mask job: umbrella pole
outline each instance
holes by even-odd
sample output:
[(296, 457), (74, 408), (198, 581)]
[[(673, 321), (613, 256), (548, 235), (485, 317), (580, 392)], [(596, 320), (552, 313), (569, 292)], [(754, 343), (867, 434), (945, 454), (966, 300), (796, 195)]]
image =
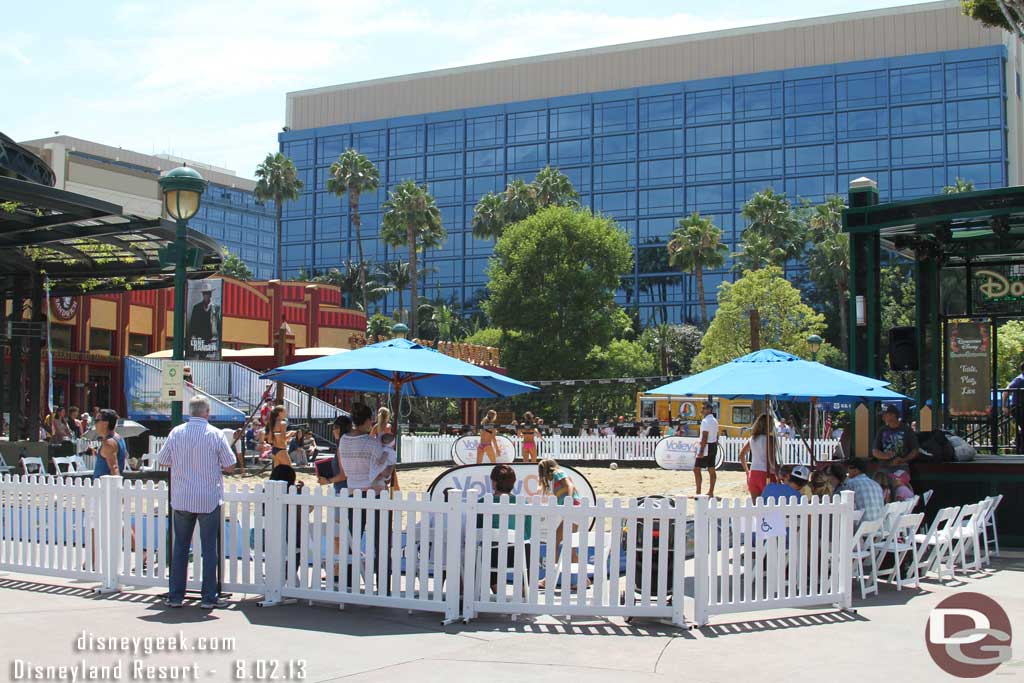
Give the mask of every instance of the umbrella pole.
[(810, 417), (810, 462), (812, 469), (816, 463), (815, 441), (816, 435), (816, 415), (817, 399), (813, 397), (810, 400), (810, 408), (811, 412)]

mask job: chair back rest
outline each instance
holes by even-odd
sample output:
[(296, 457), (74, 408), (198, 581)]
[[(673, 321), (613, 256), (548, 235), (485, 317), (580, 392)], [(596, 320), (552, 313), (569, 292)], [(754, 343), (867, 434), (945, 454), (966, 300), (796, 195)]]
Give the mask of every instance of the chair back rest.
[(995, 514), (996, 510), (999, 506), (1004, 498), (1003, 494), (997, 494), (999, 495), (989, 497), (990, 501), (991, 501), (986, 512), (984, 523), (987, 525), (991, 525), (995, 523)]
[(52, 459), (55, 468), (58, 474), (66, 474), (75, 472), (74, 466), (75, 467), (71, 457), (53, 457)]
[(75, 473), (85, 472), (88, 470), (87, 466), (82, 456), (77, 454), (69, 457), (69, 461), (70, 460), (74, 469), (72, 471), (77, 472)]
[(922, 494), (923, 506), (927, 506), (935, 490), (929, 489)]
[(963, 505), (957, 518), (954, 523), (954, 529), (970, 526), (972, 527), (974, 518), (979, 510), (979, 503)]
[(863, 522), (859, 524), (854, 535), (854, 550), (862, 551), (870, 540), (874, 539), (880, 530), (882, 525), (882, 520), (876, 520)]
[(897, 527), (899, 532), (899, 536), (905, 539), (912, 539), (917, 533), (924, 518), (924, 513), (916, 513), (914, 514), (905, 514), (899, 520)]
[[(24, 457), (21, 459), (23, 474), (43, 474), (45, 471), (43, 461), (41, 457)], [(30, 468), (34, 468), (35, 471), (30, 471)]]
[(927, 541), (938, 539), (941, 535), (952, 531), (954, 521), (958, 518), (960, 507), (953, 506), (938, 510), (927, 533)]

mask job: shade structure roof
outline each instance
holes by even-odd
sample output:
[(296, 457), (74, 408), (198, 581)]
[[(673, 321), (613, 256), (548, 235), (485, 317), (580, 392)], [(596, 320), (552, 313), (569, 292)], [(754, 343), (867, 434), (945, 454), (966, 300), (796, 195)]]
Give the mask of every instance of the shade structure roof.
[(728, 398), (761, 398), (769, 395), (784, 400), (805, 400), (813, 398), (835, 401), (869, 400), (900, 400), (906, 397), (887, 388), (887, 382), (858, 375), (829, 367), (817, 362), (807, 361), (788, 353), (772, 349), (765, 349), (748, 354), (706, 371), (651, 390), (647, 393), (681, 396), (716, 396)]
[(912, 258), (919, 252), (942, 258), (952, 264), (990, 260), (1024, 260), (1024, 186), (947, 194), (859, 207), (850, 207), (843, 210), (843, 229), (850, 233), (877, 233), (886, 247)]
[[(84, 293), (83, 283), (89, 282), (88, 293), (164, 287), (173, 283), (174, 265), (161, 258), (161, 251), (174, 244), (176, 225), (159, 218), (147, 218), (123, 213), (120, 206), (75, 193), (0, 175), (0, 202), (9, 203), (15, 210), (0, 210), (0, 279), (8, 282), (44, 270), (51, 283), (50, 293), (54, 295), (75, 295)], [(220, 262), (220, 248), (216, 241), (194, 230), (187, 232), (188, 247), (198, 250), (201, 267), (211, 267)], [(204, 277), (213, 271), (204, 269), (191, 272), (189, 277)]]
[(280, 367), (263, 374), (260, 378), (326, 389), (388, 393), (398, 388), (402, 395), (413, 397), (490, 398), (514, 395), (539, 390), (533, 386), (452, 357), (405, 339), (391, 339), (351, 351), (313, 359)]

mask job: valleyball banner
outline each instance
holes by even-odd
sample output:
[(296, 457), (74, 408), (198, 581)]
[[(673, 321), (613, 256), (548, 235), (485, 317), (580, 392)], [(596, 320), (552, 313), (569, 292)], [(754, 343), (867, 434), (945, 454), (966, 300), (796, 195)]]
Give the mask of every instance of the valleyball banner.
[[(480, 440), (480, 436), (471, 435), (461, 437), (454, 442), (451, 449), (452, 459), (456, 465), (475, 465), (477, 461), (477, 450)], [(507, 437), (498, 435), (496, 439), (496, 446), (498, 453), (497, 463), (514, 463), (516, 453), (514, 443)], [(490, 463), (489, 455), (484, 454), (484, 463)]]
[(693, 470), (700, 446), (700, 439), (693, 437), (673, 437), (661, 438), (657, 443), (655, 449), (655, 458), (658, 465), (662, 468), (668, 470)]
[(221, 360), (222, 334), (222, 304), (223, 281), (219, 279), (188, 281), (188, 295), (186, 301), (186, 308), (189, 312), (187, 320), (185, 358), (191, 360)]
[[(477, 497), (493, 493), (490, 477), (493, 464), (457, 466), (448, 470), (437, 477), (431, 484), (428, 490), (432, 500), (443, 501), (444, 490), (452, 488), (467, 491), (477, 491)], [(516, 474), (516, 483), (513, 489), (513, 494), (519, 496), (543, 496), (538, 474), (538, 467), (534, 464), (519, 463), (511, 465)], [(561, 468), (573, 483), (582, 498), (593, 501), (596, 497), (592, 486), (583, 474), (571, 467), (562, 464)]]

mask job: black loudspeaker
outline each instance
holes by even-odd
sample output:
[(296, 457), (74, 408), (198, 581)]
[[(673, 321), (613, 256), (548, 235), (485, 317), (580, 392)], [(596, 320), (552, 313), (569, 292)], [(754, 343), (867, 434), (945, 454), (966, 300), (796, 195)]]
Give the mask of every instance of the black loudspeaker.
[(889, 332), (889, 362), (892, 370), (901, 370), (914, 371), (918, 370), (917, 332), (915, 327), (904, 326), (891, 328)]

